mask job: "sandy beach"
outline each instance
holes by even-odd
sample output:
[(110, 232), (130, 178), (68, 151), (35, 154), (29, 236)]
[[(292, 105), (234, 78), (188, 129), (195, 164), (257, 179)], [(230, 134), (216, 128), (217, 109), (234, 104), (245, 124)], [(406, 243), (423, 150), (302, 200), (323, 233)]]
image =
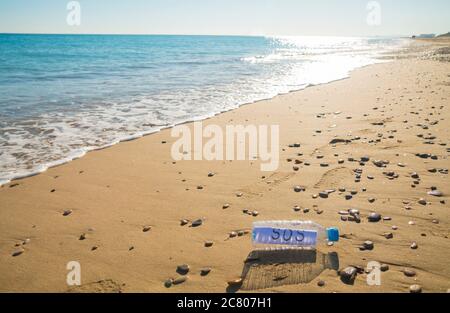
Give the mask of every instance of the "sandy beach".
[[(450, 63), (434, 57), (436, 49), (449, 46), (448, 41), (431, 43), (424, 41), (418, 50), (403, 53), (395, 60), (358, 69), (352, 72), (350, 78), (302, 90), (244, 106), (203, 121), (203, 125), (280, 125), (280, 165), (276, 172), (261, 172), (259, 160), (243, 161), (173, 161), (170, 148), (177, 139), (172, 137), (170, 129), (88, 154), (82, 158), (26, 179), (14, 181), (0, 188), (0, 292), (7, 292), (280, 292), (409, 292), (410, 285), (420, 285), (424, 292), (446, 292), (450, 287), (450, 249), (449, 230), (450, 222), (449, 143)], [(267, 220), (311, 220), (327, 227), (334, 226), (340, 228), (341, 240), (332, 246), (320, 245), (317, 251), (273, 253), (254, 257), (251, 241), (252, 222)], [(67, 263), (76, 260), (81, 266), (81, 287), (69, 287), (66, 283)], [(368, 286), (365, 270), (370, 261), (382, 263), (381, 286)], [(358, 273), (352, 285), (340, 281), (339, 270), (354, 266)], [(184, 264), (190, 266), (187, 275), (177, 274), (177, 267)], [(359, 210), (360, 223), (347, 213), (350, 208)], [(193, 228), (191, 223), (200, 219), (203, 224)], [(296, 186), (304, 187), (305, 192), (294, 192)], [(241, 278), (243, 283), (228, 284)], [(327, 197), (317, 196), (327, 190)]]

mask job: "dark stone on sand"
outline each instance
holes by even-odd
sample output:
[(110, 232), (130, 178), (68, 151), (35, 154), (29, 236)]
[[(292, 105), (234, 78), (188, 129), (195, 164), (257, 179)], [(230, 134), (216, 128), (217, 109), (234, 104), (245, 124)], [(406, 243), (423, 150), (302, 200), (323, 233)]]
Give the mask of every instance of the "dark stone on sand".
[(234, 238), (238, 236), (237, 232), (233, 231), (229, 233), (229, 237), (232, 238)]
[(147, 232), (151, 230), (152, 227), (150, 226), (144, 226), (143, 228), (143, 232)]
[(229, 280), (227, 283), (229, 287), (233, 288), (237, 288), (241, 286), (243, 282), (242, 278), (235, 278), (237, 279)]
[(188, 277), (186, 276), (181, 276), (183, 277), (179, 277), (174, 280), (173, 281), (173, 285), (176, 285), (181, 284), (187, 281)]
[(25, 252), (26, 251), (22, 248), (20, 248), (16, 250), (12, 253), (13, 258), (14, 257), (15, 257), (19, 256)]
[(336, 138), (336, 139), (331, 140), (329, 144), (337, 144), (342, 143), (347, 144), (352, 142), (349, 140)]
[(185, 275), (189, 272), (190, 268), (188, 264), (180, 264), (182, 265), (178, 265), (176, 271), (181, 275)]
[(366, 250), (373, 250), (374, 248), (374, 243), (371, 241), (365, 241), (363, 244), (363, 248)]
[(373, 223), (378, 222), (380, 221), (382, 217), (381, 216), (379, 213), (373, 213), (375, 212), (371, 213), (370, 213), (368, 217), (368, 221)]
[(173, 281), (172, 279), (168, 279), (164, 282), (164, 286), (167, 288), (169, 288), (173, 285)]
[(347, 267), (339, 272), (340, 278), (343, 283), (351, 285), (353, 284), (355, 279), (357, 275), (357, 269), (354, 267)]
[(405, 268), (403, 271), (404, 275), (408, 277), (412, 277), (416, 276), (416, 272), (415, 271), (411, 269)]
[(422, 205), (427, 205), (427, 201), (425, 199), (421, 198), (422, 199), (419, 199), (418, 203)]
[(66, 210), (63, 212), (63, 216), (70, 216), (68, 215), (72, 214), (73, 211), (71, 210)]
[(207, 267), (208, 268), (202, 268), (200, 271), (200, 275), (202, 276), (206, 276), (211, 272), (211, 268)]
[(193, 221), (191, 225), (193, 227), (198, 227), (202, 225), (203, 221), (202, 219), (198, 219), (194, 221)]

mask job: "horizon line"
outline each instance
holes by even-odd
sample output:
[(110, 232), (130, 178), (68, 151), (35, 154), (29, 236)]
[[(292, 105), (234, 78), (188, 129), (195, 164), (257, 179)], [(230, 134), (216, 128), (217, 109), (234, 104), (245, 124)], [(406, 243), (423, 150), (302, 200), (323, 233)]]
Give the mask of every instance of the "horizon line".
[[(398, 35), (400, 34), (394, 35), (296, 35), (254, 34), (186, 34), (180, 33), (176, 34), (166, 33), (60, 33), (30, 32), (4, 32), (0, 31), (0, 35), (79, 35), (84, 36), (82, 35), (90, 36), (88, 35), (99, 36), (187, 36), (230, 37), (348, 37), (352, 38), (377, 37), (389, 37), (410, 38), (415, 35), (416, 36), (420, 36), (421, 34), (417, 35), (413, 34), (414, 35)], [(434, 34), (437, 36), (440, 34)]]

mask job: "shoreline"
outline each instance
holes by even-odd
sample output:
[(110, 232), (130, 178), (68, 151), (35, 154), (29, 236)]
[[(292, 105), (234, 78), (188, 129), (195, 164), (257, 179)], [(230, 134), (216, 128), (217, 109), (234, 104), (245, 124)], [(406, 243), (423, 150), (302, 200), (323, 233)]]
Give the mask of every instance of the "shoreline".
[[(236, 105), (229, 109), (196, 118), (192, 118), (182, 122), (171, 124), (151, 131), (135, 133), (137, 134), (122, 137), (125, 139), (118, 139), (110, 143), (100, 147), (86, 147), (78, 151), (73, 151), (67, 156), (61, 159), (39, 165), (36, 170), (32, 170), (28, 173), (17, 173), (15, 177), (8, 179), (0, 179), (0, 187), (31, 177), (42, 174), (50, 169), (58, 167), (79, 159), (87, 155), (88, 153), (107, 149), (119, 144), (136, 140), (178, 126), (211, 119), (217, 116), (240, 108), (244, 106), (255, 104), (260, 102), (272, 100), (277, 97), (292, 93), (300, 92), (308, 88), (320, 86), (349, 79), (354, 71), (379, 64), (392, 62), (395, 61), (391, 59), (385, 60), (381, 59), (381, 54), (378, 58), (374, 59), (373, 63), (361, 66), (348, 71), (345, 77), (340, 78), (316, 84), (309, 84), (300, 89), (291, 90), (285, 93), (279, 93), (271, 97), (261, 99)], [(390, 52), (394, 53), (405, 47), (402, 47)], [(75, 155), (72, 158), (71, 155)]]
[[(450, 96), (448, 77), (450, 63), (413, 58), (372, 65), (352, 71), (349, 78), (281, 95), (270, 99), (248, 104), (203, 120), (204, 125), (216, 124), (221, 126), (231, 124), (280, 125), (280, 166), (277, 171), (264, 173), (259, 170), (260, 161), (172, 161), (169, 148), (174, 141), (168, 129), (141, 138), (89, 153), (85, 157), (0, 188), (0, 291), (118, 292), (236, 292), (226, 282), (243, 277), (241, 292), (408, 292), (410, 285), (420, 284), (424, 291), (444, 292), (449, 288), (450, 273), (447, 267), (450, 250), (448, 227), (450, 223), (448, 173), (438, 171), (449, 167), (448, 148), (450, 134), (446, 124), (449, 118), (448, 103)], [(249, 232), (254, 221), (310, 219), (326, 227), (337, 226), (341, 232), (341, 241), (333, 246), (319, 245), (313, 263), (291, 262), (279, 254), (272, 263), (247, 262), (253, 250)], [(364, 270), (370, 260), (390, 267), (382, 276), (382, 286), (369, 286), (362, 270), (352, 286), (341, 282), (336, 271), (320, 263), (323, 256), (337, 256), (340, 270), (352, 265)], [(81, 264), (82, 286), (69, 288), (66, 283), (66, 263), (77, 260)], [(190, 270), (185, 281), (166, 289), (165, 281), (180, 278), (176, 271), (179, 264), (189, 264)], [(362, 216), (360, 224), (341, 218), (341, 211), (356, 207)], [(368, 224), (368, 217), (373, 211), (391, 219)], [(429, 153), (437, 156), (437, 160), (417, 158), (414, 153)], [(443, 192), (442, 198), (428, 195), (431, 185)], [(330, 188), (336, 191), (327, 198), (313, 197)], [(360, 250), (363, 243), (369, 240), (373, 243), (373, 250)], [(334, 139), (353, 139), (347, 144), (329, 144)], [(372, 161), (389, 160), (385, 168), (378, 168)], [(295, 193), (293, 189), (296, 185), (305, 187), (305, 192)], [(197, 219), (203, 220), (199, 227), (189, 227)], [(414, 271), (414, 277), (405, 276), (405, 268)], [(199, 274), (205, 267), (211, 271), (205, 276)], [(295, 142), (301, 143), (301, 148), (289, 148)], [(417, 204), (421, 197), (426, 199), (426, 205)], [(366, 155), (370, 162), (357, 161)], [(412, 179), (412, 172), (417, 172), (419, 179)], [(326, 282), (325, 286), (318, 286), (318, 279)], [(436, 144), (424, 144), (425, 139)], [(254, 216), (244, 210), (259, 213)], [(231, 237), (232, 232), (243, 234)], [(411, 248), (414, 241), (419, 248)]]

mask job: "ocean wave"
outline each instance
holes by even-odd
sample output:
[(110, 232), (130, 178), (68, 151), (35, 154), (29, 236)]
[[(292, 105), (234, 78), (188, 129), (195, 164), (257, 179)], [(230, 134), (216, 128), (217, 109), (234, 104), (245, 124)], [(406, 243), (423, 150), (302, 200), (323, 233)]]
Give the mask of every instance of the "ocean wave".
[[(39, 174), (48, 169), (81, 157), (91, 150), (103, 149), (120, 142), (134, 140), (177, 124), (208, 118), (240, 106), (311, 86), (345, 78), (354, 69), (378, 62), (377, 56), (388, 50), (401, 47), (400, 41), (391, 39), (388, 44), (377, 41), (369, 43), (367, 39), (331, 40), (309, 39), (305, 41), (297, 38), (290, 41), (285, 38), (214, 38), (224, 51), (218, 51), (207, 39), (199, 49), (199, 39), (193, 40), (192, 55), (186, 55), (184, 60), (166, 60), (163, 56), (161, 39), (168, 41), (166, 55), (173, 55), (174, 38), (158, 38), (147, 39), (150, 46), (145, 61), (141, 50), (134, 56), (113, 55), (115, 50), (101, 51), (101, 46), (81, 46), (92, 54), (94, 48), (107, 59), (111, 57), (112, 64), (93, 62), (91, 58), (81, 58), (82, 72), (78, 71), (78, 65), (67, 59), (64, 73), (74, 72), (69, 75), (56, 74), (61, 65), (48, 71), (56, 75), (53, 84), (41, 80), (31, 81), (24, 79), (20, 82), (29, 88), (22, 91), (20, 84), (0, 89), (0, 185), (13, 180)], [(203, 48), (206, 52), (203, 60), (197, 61), (198, 55)], [(185, 37), (179, 51), (186, 51)], [(156, 61), (156, 66), (138, 66)], [(156, 43), (159, 51), (154, 53)], [(36, 67), (30, 69), (35, 75)], [(96, 68), (96, 72), (85, 69)], [(17, 63), (16, 59), (8, 63)], [(86, 76), (81, 73), (92, 73)]]

